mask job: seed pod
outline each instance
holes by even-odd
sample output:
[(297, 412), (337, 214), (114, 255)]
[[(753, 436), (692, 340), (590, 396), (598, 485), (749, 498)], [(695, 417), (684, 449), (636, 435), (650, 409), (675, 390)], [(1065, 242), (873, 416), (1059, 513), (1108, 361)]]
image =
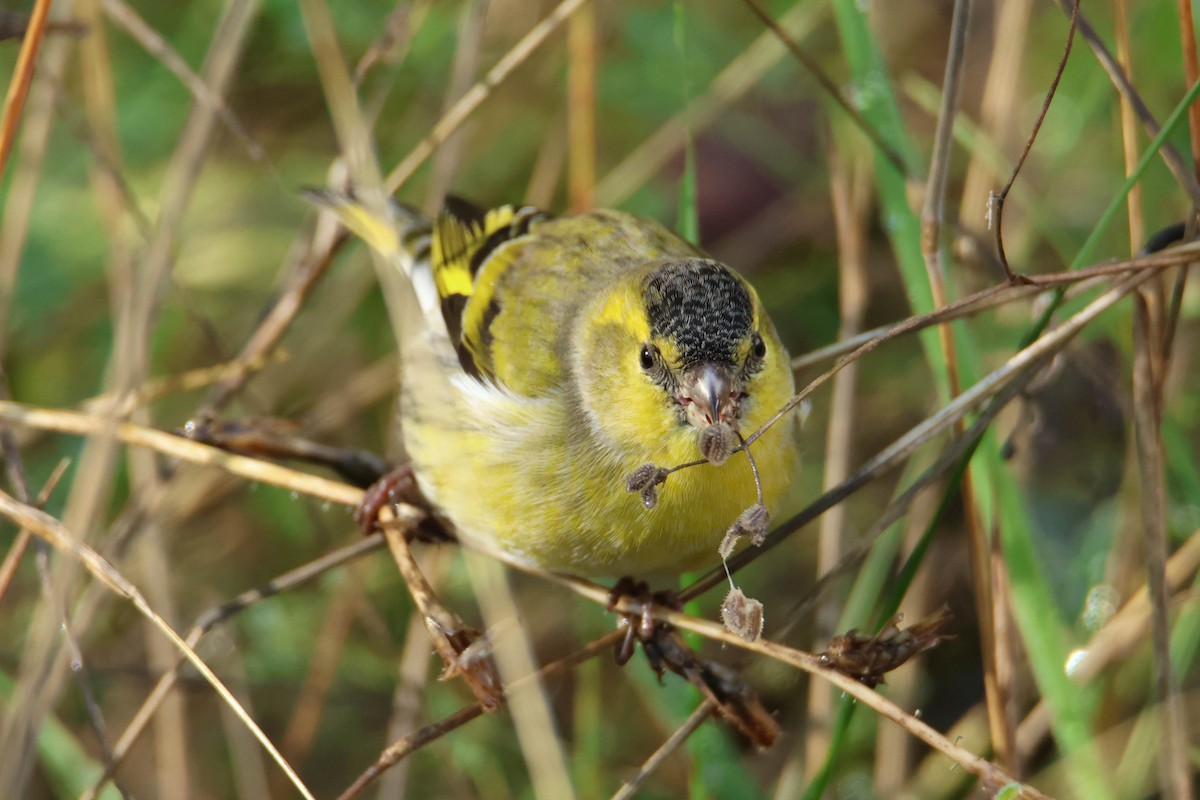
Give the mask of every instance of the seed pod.
[(737, 434), (729, 423), (717, 422), (704, 428), (699, 439), (699, 448), (702, 455), (705, 459), (714, 465), (719, 466), (726, 462), (738, 444)]
[(754, 545), (760, 546), (765, 540), (769, 519), (769, 514), (765, 506), (761, 503), (757, 503), (744, 510), (738, 518), (728, 530), (726, 536), (736, 538), (743, 536), (749, 536)]
[(722, 561), (728, 559), (736, 547), (738, 541), (741, 537), (737, 531), (735, 525), (727, 531), (718, 549), (718, 553)]
[(636, 470), (627, 477), (626, 489), (630, 492), (643, 492), (647, 487), (651, 487), (664, 482), (669, 474), (669, 470), (647, 462)]
[(746, 596), (740, 589), (733, 587), (722, 602), (721, 611), (722, 621), (726, 628), (748, 642), (756, 641), (761, 635), (764, 627), (764, 608), (761, 602)]

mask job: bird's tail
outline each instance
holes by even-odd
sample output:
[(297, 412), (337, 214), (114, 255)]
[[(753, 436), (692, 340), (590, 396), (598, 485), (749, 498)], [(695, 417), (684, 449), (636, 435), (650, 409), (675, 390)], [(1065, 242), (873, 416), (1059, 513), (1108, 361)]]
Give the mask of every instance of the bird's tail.
[(351, 192), (342, 192), (320, 187), (309, 187), (301, 190), (302, 196), (318, 207), (331, 211), (346, 228), (399, 268), (409, 279), (426, 323), (437, 329), (444, 329), (441, 312), (441, 303), (432, 274), (431, 259), (432, 223), (418, 209), (389, 198), (386, 205), (391, 218), (384, 218), (375, 213)]

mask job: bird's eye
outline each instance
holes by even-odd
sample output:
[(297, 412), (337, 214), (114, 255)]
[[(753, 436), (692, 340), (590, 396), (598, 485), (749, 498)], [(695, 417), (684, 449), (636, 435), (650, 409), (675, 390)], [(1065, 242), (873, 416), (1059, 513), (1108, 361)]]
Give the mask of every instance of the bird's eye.
[(753, 337), (752, 346), (752, 353), (755, 359), (761, 359), (765, 357), (766, 353), (766, 346), (764, 341), (760, 334), (755, 333)]
[(644, 344), (641, 348), (639, 356), (639, 362), (642, 369), (648, 371), (654, 368), (656, 363), (655, 352), (654, 348), (650, 345)]

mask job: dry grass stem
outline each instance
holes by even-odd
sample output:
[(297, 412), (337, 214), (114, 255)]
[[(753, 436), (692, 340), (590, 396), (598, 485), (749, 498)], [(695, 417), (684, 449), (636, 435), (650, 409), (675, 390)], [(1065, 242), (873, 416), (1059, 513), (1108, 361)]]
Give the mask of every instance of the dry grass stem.
[(50, 0), (36, 0), (27, 28), (22, 38), (21, 50), (6, 93), (0, 124), (0, 178), (5, 173), (9, 155), (14, 142), (24, 106), (33, 77), (37, 56), (44, 38), (51, 4)]
[(1141, 494), (1141, 502), (1147, 585), (1151, 608), (1151, 627), (1154, 661), (1155, 697), (1162, 706), (1161, 720), (1163, 745), (1160, 755), (1163, 789), (1167, 796), (1181, 800), (1193, 797), (1191, 767), (1189, 762), (1187, 725), (1176, 679), (1172, 676), (1168, 611), (1169, 594), (1165, 579), (1167, 549), (1164, 453), (1161, 438), (1161, 383), (1155, 379), (1152, 366), (1153, 338), (1148, 307), (1140, 294), (1135, 294), (1134, 365), (1134, 416)]
[[(861, 330), (870, 289), (866, 261), (867, 233), (866, 163), (837, 145), (836, 138), (832, 137), (826, 150), (830, 167), (830, 193), (836, 229), (839, 258), (839, 341), (852, 340)], [(860, 410), (856, 401), (858, 386), (858, 364), (850, 363), (833, 379), (830, 402), (831, 411), (826, 438), (822, 489), (829, 492), (851, 474), (850, 455), (853, 451), (855, 422)], [(795, 758), (803, 757), (809, 781), (825, 759), (827, 737), (834, 706), (834, 698), (828, 687), (814, 682), (808, 690), (809, 725), (803, 752), (797, 751)], [(845, 504), (837, 504), (821, 517), (817, 551), (816, 575), (819, 583), (843, 573), (837, 569), (844, 556), (844, 536), (848, 510)], [(816, 637), (822, 639), (833, 636), (843, 598), (830, 593), (822, 593), (823, 600), (816, 614)], [(790, 613), (789, 619), (799, 618)]]

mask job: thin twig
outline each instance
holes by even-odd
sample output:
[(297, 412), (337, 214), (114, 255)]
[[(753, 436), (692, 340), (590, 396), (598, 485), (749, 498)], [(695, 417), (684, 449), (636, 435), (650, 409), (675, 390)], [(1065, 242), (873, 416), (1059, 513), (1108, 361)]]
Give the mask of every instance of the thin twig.
[(784, 45), (812, 76), (827, 94), (850, 118), (853, 123), (870, 139), (873, 144), (901, 175), (908, 176), (909, 170), (901, 154), (885, 140), (880, 132), (855, 108), (846, 100), (841, 90), (820, 66), (819, 62), (805, 51), (770, 15), (757, 0), (742, 0), (751, 10), (779, 39)]
[(638, 773), (624, 783), (616, 793), (612, 796), (612, 800), (631, 800), (642, 786), (675, 751), (684, 744), (687, 740), (712, 713), (717, 704), (711, 699), (705, 699), (661, 746), (655, 750), (639, 769)]
[[(1078, 32), (1087, 43), (1119, 93), (1128, 98), (1147, 133), (1152, 138), (1157, 137), (1161, 129), (1150, 110), (1117, 61), (1108, 50), (1102, 39), (1091, 24), (1086, 14), (1078, 10), (1078, 3), (1071, 0), (1057, 0), (1058, 5), (1065, 15), (1078, 18)], [(1189, 196), (1194, 206), (1200, 207), (1200, 182), (1173, 145), (1165, 143), (1159, 153), (1174, 178)]]
[[(986, 152), (983, 147), (972, 147), (959, 198), (960, 221), (974, 231), (984, 219), (988, 197), (1002, 168), (994, 156), (1001, 152), (1008, 152), (1013, 145), (1016, 117), (1011, 111), (1018, 106), (1025, 50), (1030, 44), (1029, 29), (1033, 0), (1007, 0), (1003, 3), (994, 5), (994, 16), (990, 28), (991, 37), (986, 74), (979, 106), (978, 130), (988, 132), (990, 147), (996, 153)], [(960, 119), (959, 124), (968, 127), (966, 120)], [(981, 255), (986, 249), (979, 247)]]
[(1005, 186), (991, 201), (991, 221), (995, 228), (995, 239), (998, 257), (1010, 282), (1016, 283), (1022, 280), (1012, 272), (1004, 250), (1002, 218), (1005, 200), (1030, 152), (1053, 99), (1069, 58), (1078, 21), (1080, 0), (1075, 0), (1071, 14), (1069, 30), (1064, 51), (1035, 123), (1021, 154)]

